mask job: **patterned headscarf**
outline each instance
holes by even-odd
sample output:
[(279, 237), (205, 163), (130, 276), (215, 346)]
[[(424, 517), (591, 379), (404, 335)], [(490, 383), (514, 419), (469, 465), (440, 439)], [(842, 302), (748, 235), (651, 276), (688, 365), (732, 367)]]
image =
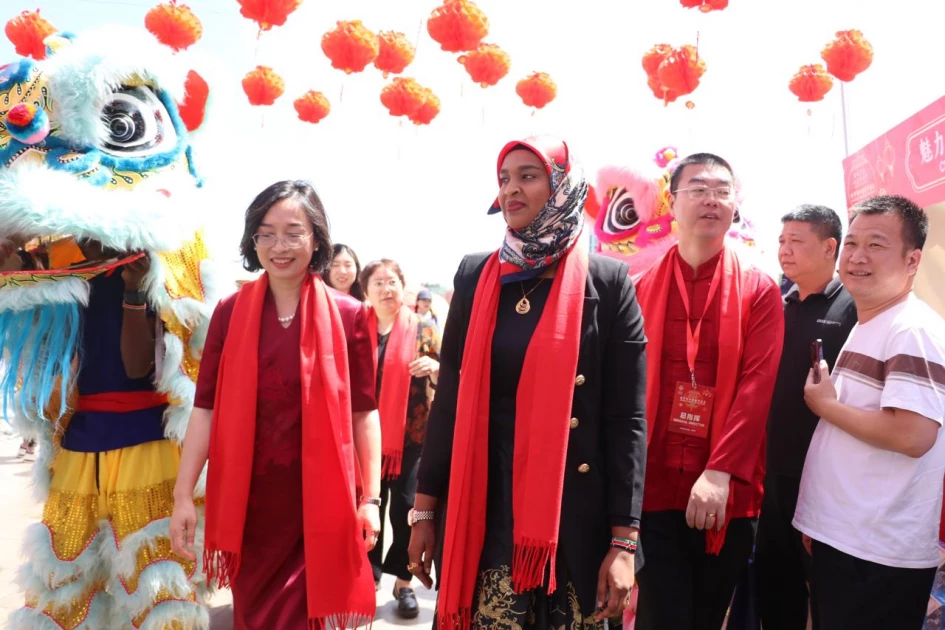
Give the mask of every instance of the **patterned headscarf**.
[[(501, 284), (535, 278), (572, 248), (577, 241), (583, 227), (584, 215), (583, 209), (588, 190), (583, 170), (570, 153), (565, 142), (553, 137), (541, 136), (512, 141), (506, 144), (500, 152), (497, 163), (497, 174), (501, 169), (504, 159), (512, 150), (523, 148), (531, 151), (542, 161), (548, 174), (553, 192), (547, 203), (530, 224), (520, 230), (507, 228), (504, 242), (499, 252)], [(493, 214), (501, 211), (497, 198), (488, 212)]]

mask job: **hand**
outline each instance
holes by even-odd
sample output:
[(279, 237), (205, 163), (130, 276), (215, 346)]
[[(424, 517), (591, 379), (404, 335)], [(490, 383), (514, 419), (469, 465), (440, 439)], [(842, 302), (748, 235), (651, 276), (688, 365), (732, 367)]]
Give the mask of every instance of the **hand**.
[(831, 380), (827, 363), (823, 361), (819, 364), (820, 376), (820, 382), (815, 384), (813, 381), (813, 369), (810, 370), (808, 376), (804, 389), (804, 395), (805, 401), (810, 410), (820, 417), (824, 415), (824, 409), (832, 401), (837, 401), (837, 395), (836, 390)]
[(412, 528), (410, 540), (408, 547), (409, 571), (418, 578), (428, 590), (433, 587), (433, 581), (431, 576), (435, 541), (436, 535), (433, 521), (428, 520), (415, 523)]
[(122, 267), (122, 278), (124, 282), (126, 290), (132, 291), (140, 289), (144, 277), (150, 269), (151, 263), (149, 256), (146, 255), (141, 258)]
[(808, 554), (812, 556), (812, 541), (811, 537), (805, 534), (802, 534), (802, 543)]
[(175, 500), (169, 528), (172, 548), (173, 553), (187, 560), (195, 560), (196, 558), (193, 550), (195, 534), (197, 523), (197, 513), (192, 499), (187, 500)]
[(358, 510), (358, 519), (359, 525), (363, 532), (367, 551), (371, 551), (376, 546), (378, 539), (380, 527), (380, 523), (379, 508), (375, 505), (367, 503), (361, 505)]
[(596, 622), (620, 616), (629, 603), (630, 593), (634, 583), (634, 555), (624, 550), (611, 547), (599, 570), (597, 590), (597, 608), (598, 612), (595, 617)]
[(439, 363), (428, 356), (422, 356), (410, 363), (408, 367), (412, 377), (420, 377), (431, 376), (435, 379), (439, 370)]
[(726, 513), (725, 512), (730, 490), (730, 473), (712, 470), (705, 470), (693, 486), (686, 512), (686, 521), (689, 527), (701, 530), (714, 528), (720, 530), (725, 522)]

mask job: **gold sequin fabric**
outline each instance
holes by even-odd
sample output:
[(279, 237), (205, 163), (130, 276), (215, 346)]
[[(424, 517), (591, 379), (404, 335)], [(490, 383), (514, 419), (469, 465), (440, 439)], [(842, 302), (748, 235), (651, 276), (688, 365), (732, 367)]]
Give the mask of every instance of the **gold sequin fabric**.
[[(164, 271), (165, 287), (171, 300), (190, 299), (202, 302), (207, 298), (203, 286), (200, 271), (200, 265), (202, 261), (209, 259), (209, 253), (203, 239), (202, 234), (198, 232), (193, 239), (177, 251), (159, 253)], [(192, 331), (189, 327), (179, 320), (171, 309), (164, 309), (161, 315), (166, 331), (183, 341), (184, 353), (181, 369), (196, 384), (199, 367), (199, 359), (193, 355), (190, 346)]]
[[(56, 623), (61, 630), (73, 630), (87, 620), (94, 600), (98, 596), (105, 597), (101, 593), (104, 588), (104, 583), (96, 583), (71, 600), (68, 605), (57, 607), (51, 603), (46, 605), (42, 610), (43, 614)], [(28, 595), (26, 605), (30, 608), (38, 608), (39, 604), (38, 598), (34, 595)]]
[[(152, 610), (158, 605), (162, 603), (174, 601), (181, 602), (191, 602), (196, 603), (196, 596), (192, 594), (187, 598), (183, 599), (176, 597), (167, 590), (162, 588), (157, 594), (154, 599), (154, 604), (151, 608), (134, 618), (132, 622), (135, 628), (140, 628)], [(189, 627), (179, 621), (175, 621), (169, 626), (165, 625), (162, 630), (183, 630)]]
[(51, 489), (44, 508), (42, 521), (50, 531), (54, 553), (59, 560), (74, 561), (91, 543), (98, 531), (99, 497), (92, 494)]
[(152, 541), (149, 545), (142, 546), (136, 553), (135, 573), (131, 576), (120, 576), (119, 578), (127, 594), (134, 594), (138, 589), (140, 577), (143, 571), (153, 564), (170, 560), (179, 563), (188, 577), (192, 578), (196, 568), (196, 561), (189, 561), (173, 554), (170, 539), (162, 537)]
[(597, 622), (582, 615), (573, 583), (568, 582), (565, 589), (559, 589), (549, 595), (541, 588), (517, 595), (511, 587), (511, 569), (507, 564), (497, 568), (479, 571), (470, 628), (484, 630), (535, 630), (548, 628), (554, 630), (604, 630), (604, 621)]

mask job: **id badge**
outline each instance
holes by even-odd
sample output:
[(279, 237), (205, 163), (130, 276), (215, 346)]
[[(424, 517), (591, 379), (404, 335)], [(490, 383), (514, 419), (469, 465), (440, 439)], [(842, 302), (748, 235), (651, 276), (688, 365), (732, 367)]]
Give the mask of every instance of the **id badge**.
[(707, 438), (710, 419), (714, 401), (714, 388), (706, 386), (694, 386), (690, 383), (684, 382), (678, 382), (675, 389), (670, 418), (669, 431), (680, 434), (701, 438)]

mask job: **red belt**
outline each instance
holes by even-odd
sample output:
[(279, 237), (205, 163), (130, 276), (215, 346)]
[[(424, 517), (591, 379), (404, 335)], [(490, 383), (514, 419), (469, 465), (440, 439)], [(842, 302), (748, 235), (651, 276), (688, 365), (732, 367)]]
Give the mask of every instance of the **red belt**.
[(133, 391), (131, 392), (110, 392), (79, 396), (77, 410), (81, 412), (110, 412), (123, 413), (144, 410), (169, 404), (167, 395), (153, 391)]

